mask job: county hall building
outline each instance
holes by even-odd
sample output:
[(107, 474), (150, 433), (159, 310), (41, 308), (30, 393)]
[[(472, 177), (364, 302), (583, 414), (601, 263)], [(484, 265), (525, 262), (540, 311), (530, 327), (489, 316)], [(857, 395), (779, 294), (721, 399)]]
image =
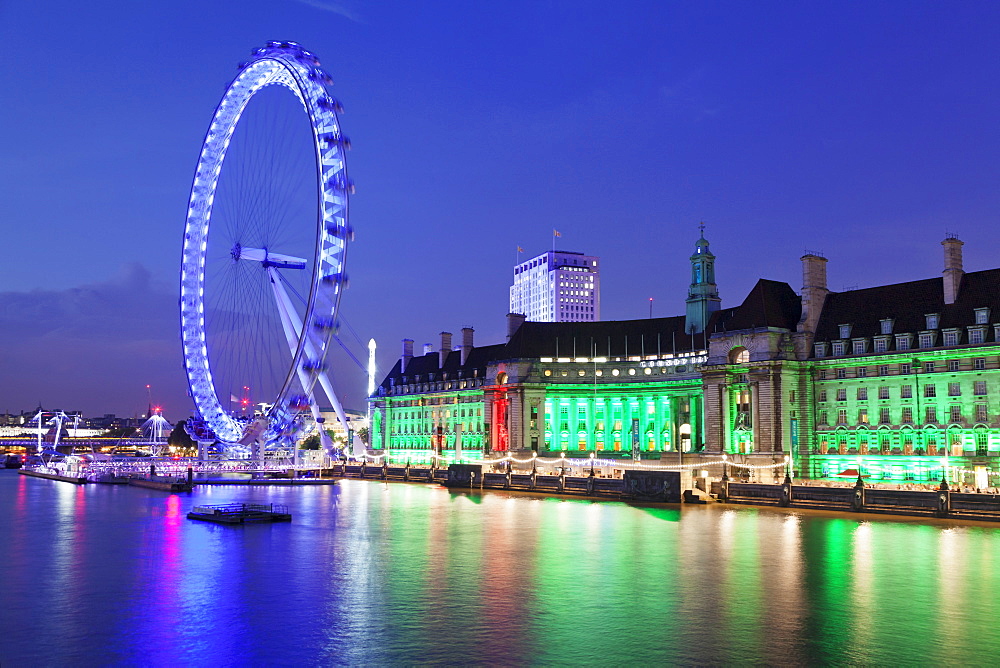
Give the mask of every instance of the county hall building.
[(453, 347), (451, 333), (442, 333), (440, 348), (414, 355), (412, 340), (404, 339), (402, 356), (371, 396), (371, 449), (398, 457), (425, 458), (433, 452), (472, 460), (504, 453), (531, 455), (639, 459), (677, 463), (718, 462), (722, 456), (751, 465), (766, 465), (789, 458), (800, 477), (821, 478), (858, 470), (876, 480), (937, 481), (946, 467), (950, 478), (983, 487), (996, 485), (1000, 463), (1000, 268), (965, 273), (960, 239), (945, 239), (943, 277), (841, 292), (828, 290), (825, 258), (815, 254), (802, 256), (803, 282), (798, 293), (786, 283), (761, 279), (737, 307), (721, 308), (715, 278), (715, 257), (703, 235), (691, 256), (691, 279), (684, 316), (624, 321), (533, 322), (518, 314), (509, 314), (507, 342), (476, 347), (471, 329), (462, 329), (460, 345)]

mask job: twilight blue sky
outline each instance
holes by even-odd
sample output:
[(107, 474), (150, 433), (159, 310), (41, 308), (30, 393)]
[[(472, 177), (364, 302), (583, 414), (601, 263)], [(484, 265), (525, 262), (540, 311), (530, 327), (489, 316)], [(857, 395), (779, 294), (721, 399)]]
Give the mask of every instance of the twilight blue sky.
[[(194, 164), (211, 114), (239, 61), (267, 39), (294, 39), (320, 56), (346, 109), (342, 125), (354, 144), (348, 164), (358, 189), (350, 210), (358, 238), (350, 250), (345, 316), (362, 337), (378, 339), (384, 369), (393, 363), (402, 337), (437, 343), (437, 332), (474, 325), (479, 344), (502, 342), (511, 268), (518, 244), (531, 254), (550, 248), (552, 228), (562, 231), (560, 248), (601, 255), (604, 318), (646, 317), (653, 296), (655, 316), (683, 313), (689, 256), (700, 219), (706, 222), (724, 305), (739, 303), (759, 276), (800, 285), (799, 257), (806, 248), (827, 254), (831, 287), (868, 286), (940, 275), (943, 233), (955, 232), (964, 240), (967, 271), (998, 266), (1000, 191), (1000, 3), (992, 2), (526, 2), (303, 0), (0, 1), (0, 39), (6, 51), (0, 74), (0, 217), (4, 250), (0, 266), (0, 412), (44, 406), (128, 414), (144, 411), (146, 382), (173, 420), (189, 412), (179, 354), (176, 299), (181, 230)], [(364, 377), (342, 377), (348, 406), (362, 404)]]

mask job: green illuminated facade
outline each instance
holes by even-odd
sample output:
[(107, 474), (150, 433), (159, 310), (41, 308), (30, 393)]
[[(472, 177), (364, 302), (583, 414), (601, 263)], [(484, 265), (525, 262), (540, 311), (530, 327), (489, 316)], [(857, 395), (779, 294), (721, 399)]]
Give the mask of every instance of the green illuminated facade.
[(723, 454), (754, 465), (780, 461), (788, 454), (799, 476), (819, 478), (858, 471), (876, 480), (939, 481), (944, 470), (950, 481), (982, 486), (999, 484), (1000, 452), (1000, 269), (966, 273), (961, 268), (961, 241), (946, 239), (943, 278), (836, 293), (826, 287), (826, 259), (810, 253), (803, 257), (803, 285), (799, 295), (785, 283), (761, 279), (739, 307), (718, 309), (713, 257), (703, 236), (691, 257), (692, 279), (686, 316), (617, 322), (539, 323), (510, 315), (508, 343), (474, 348), (471, 329), (463, 330), (461, 347), (451, 350), (451, 335), (443, 332), (440, 350), (413, 357), (411, 341), (404, 341), (403, 355), (372, 398), (372, 448), (398, 456), (426, 457), (433, 451), (469, 459), (509, 452), (651, 459), (718, 462)]

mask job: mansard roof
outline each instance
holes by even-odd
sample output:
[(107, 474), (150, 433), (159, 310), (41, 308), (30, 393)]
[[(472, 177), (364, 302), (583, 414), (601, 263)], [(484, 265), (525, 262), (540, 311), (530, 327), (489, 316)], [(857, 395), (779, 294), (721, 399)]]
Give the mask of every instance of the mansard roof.
[(764, 327), (784, 328), (794, 331), (801, 316), (801, 299), (787, 283), (760, 278), (754, 287), (739, 307), (718, 310), (709, 321), (709, 330), (714, 333)]
[[(914, 333), (926, 330), (926, 314), (939, 314), (938, 329), (963, 328), (975, 324), (975, 308), (990, 308), (990, 323), (1000, 321), (1000, 268), (966, 273), (962, 278), (955, 304), (944, 304), (944, 287), (942, 277), (828, 294), (816, 331), (816, 341), (840, 339), (839, 325), (851, 324), (851, 338), (880, 335), (880, 320), (893, 319), (893, 333)], [(993, 341), (993, 332), (988, 332), (985, 340)]]
[(394, 382), (401, 382), (404, 375), (410, 383), (419, 375), (424, 382), (429, 380), (432, 373), (437, 381), (446, 373), (451, 378), (485, 377), (488, 363), (516, 359), (550, 357), (620, 357), (685, 352), (704, 349), (706, 345), (702, 334), (689, 335), (684, 332), (685, 316), (618, 321), (576, 322), (523, 322), (508, 343), (473, 348), (465, 364), (461, 364), (461, 350), (449, 351), (443, 366), (439, 366), (440, 358), (437, 351), (411, 358), (404, 372), (399, 359), (380, 383), (381, 387), (387, 388)]
[(440, 359), (438, 350), (433, 352), (411, 358), (404, 373), (401, 369), (401, 360), (398, 359), (390, 371), (379, 385), (388, 389), (392, 381), (400, 381), (404, 375), (411, 380), (419, 375), (423, 381), (429, 380), (430, 374), (435, 374), (436, 379), (441, 380), (440, 374), (446, 373), (451, 378), (458, 378), (460, 371), (463, 378), (481, 377), (485, 376), (487, 365), (492, 361), (503, 358), (504, 343), (491, 346), (473, 347), (464, 365), (461, 364), (461, 350), (453, 350), (448, 353), (443, 367), (439, 366)]
[(701, 333), (690, 337), (685, 331), (685, 316), (616, 321), (576, 322), (524, 322), (508, 343), (505, 351), (506, 359), (549, 357), (618, 357), (689, 351), (704, 349), (705, 345)]

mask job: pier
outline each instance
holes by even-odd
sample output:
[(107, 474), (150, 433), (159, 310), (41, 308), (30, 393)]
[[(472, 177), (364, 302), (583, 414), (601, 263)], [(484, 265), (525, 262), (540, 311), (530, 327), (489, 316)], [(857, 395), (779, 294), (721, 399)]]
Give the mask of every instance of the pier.
[(187, 515), (188, 519), (211, 522), (221, 524), (235, 524), (281, 522), (290, 522), (292, 517), (285, 506), (274, 504), (253, 504), (234, 503), (230, 504), (208, 505), (195, 506)]

